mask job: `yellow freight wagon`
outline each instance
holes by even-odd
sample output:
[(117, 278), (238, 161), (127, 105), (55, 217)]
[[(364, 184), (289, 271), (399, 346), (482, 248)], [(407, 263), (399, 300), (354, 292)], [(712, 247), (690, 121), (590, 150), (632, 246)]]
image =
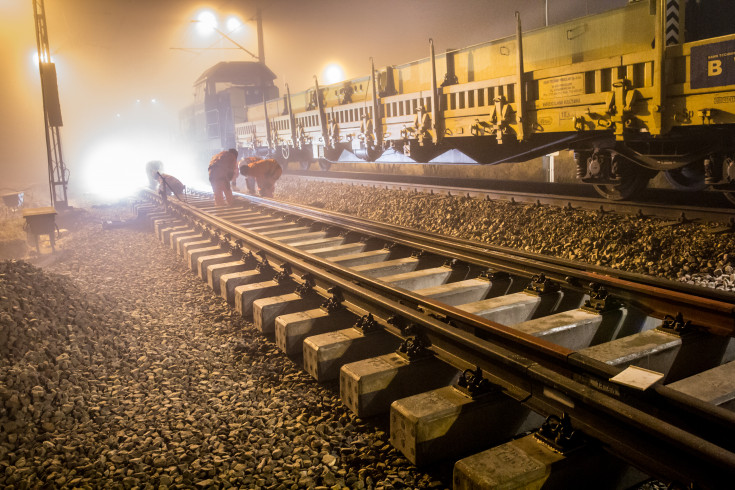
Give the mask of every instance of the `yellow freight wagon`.
[(629, 3), (626, 7), (523, 33), (518, 14), (516, 35), (436, 55), (431, 41), (429, 58), (372, 71), (372, 75), (320, 88), (317, 82), (307, 90), (246, 109), (246, 122), (238, 130), (238, 143), (252, 153), (305, 163), (318, 158), (324, 169), (334, 162), (355, 161), (492, 164), (526, 160), (564, 149), (574, 150), (579, 180), (594, 185), (598, 192), (609, 199), (633, 198), (660, 171), (677, 190), (698, 190), (708, 187), (735, 200), (735, 15), (721, 1), (646, 0)]

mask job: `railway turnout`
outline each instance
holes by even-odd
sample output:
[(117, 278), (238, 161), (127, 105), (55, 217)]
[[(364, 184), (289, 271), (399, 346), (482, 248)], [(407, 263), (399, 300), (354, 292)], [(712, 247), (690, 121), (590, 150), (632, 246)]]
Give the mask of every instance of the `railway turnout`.
[(275, 343), (319, 382), (338, 382), (342, 402), (359, 417), (389, 416), (391, 443), (419, 467), (454, 460), (454, 488), (517, 487), (542, 482), (569, 487), (575, 483), (627, 488), (650, 475), (668, 481), (714, 489), (735, 477), (735, 415), (731, 410), (735, 398), (733, 333), (735, 326), (733, 295), (550, 257), (514, 251), (252, 197), (244, 198), (232, 207), (215, 207), (210, 197), (196, 194), (186, 203), (162, 203), (151, 193), (135, 211), (150, 224), (161, 241), (180, 253), (189, 267)]

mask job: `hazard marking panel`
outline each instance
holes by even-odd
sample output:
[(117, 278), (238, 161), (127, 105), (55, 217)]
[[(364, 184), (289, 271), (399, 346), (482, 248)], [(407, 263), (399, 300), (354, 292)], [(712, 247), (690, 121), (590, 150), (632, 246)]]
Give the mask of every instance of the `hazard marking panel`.
[(735, 39), (723, 42), (691, 47), (690, 78), (690, 85), (692, 89), (715, 87), (735, 84)]

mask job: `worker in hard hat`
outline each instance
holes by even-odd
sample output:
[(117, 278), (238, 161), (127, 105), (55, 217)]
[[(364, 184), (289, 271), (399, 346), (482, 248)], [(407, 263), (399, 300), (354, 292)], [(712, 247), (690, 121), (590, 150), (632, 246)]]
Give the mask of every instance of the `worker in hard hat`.
[(273, 159), (262, 159), (255, 157), (249, 157), (240, 161), (240, 174), (246, 177), (246, 181), (247, 187), (250, 193), (254, 193), (256, 183), (257, 183), (259, 195), (263, 197), (273, 197), (275, 189), (275, 184), (282, 174), (282, 167)]
[(237, 158), (238, 152), (235, 148), (217, 153), (211, 160), (209, 164), (209, 178), (214, 194), (215, 205), (232, 205), (234, 201), (232, 195), (231, 182), (234, 182), (237, 177)]

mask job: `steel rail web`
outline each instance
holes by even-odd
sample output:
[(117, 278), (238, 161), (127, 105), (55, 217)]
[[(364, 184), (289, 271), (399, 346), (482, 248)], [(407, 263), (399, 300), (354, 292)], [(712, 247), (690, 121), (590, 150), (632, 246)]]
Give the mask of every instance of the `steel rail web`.
[[(573, 376), (582, 383), (621, 396), (620, 387), (606, 380), (621, 372), (622, 368), (611, 366), (544, 341), (533, 336), (524, 334), (516, 330), (467, 313), (463, 311), (422, 296), (418, 296), (400, 288), (396, 289), (383, 284), (384, 291), (390, 291), (404, 302), (408, 302), (431, 309), (443, 311), (446, 317), (487, 333), (503, 341), (510, 341), (533, 350), (524, 354), (541, 361), (538, 351), (544, 351), (544, 355), (560, 358), (565, 357), (570, 367), (583, 370), (583, 372), (574, 372)], [(674, 405), (686, 414), (695, 413), (714, 423), (715, 428), (709, 428), (710, 433), (721, 436), (719, 425), (724, 421), (731, 421), (735, 427), (735, 414), (706, 402), (687, 396), (657, 383), (648, 393), (648, 403), (656, 403), (653, 393), (665, 400), (668, 411)], [(328, 263), (327, 268), (337, 270), (342, 275), (354, 278), (356, 282), (364, 281), (363, 277), (350, 271)], [(357, 229), (358, 228), (343, 225), (350, 223), (349, 217), (342, 216), (341, 227)], [(450, 255), (451, 250), (443, 244), (442, 249), (435, 253)], [(661, 410), (655, 410), (663, 416), (672, 419), (672, 414)], [(528, 274), (526, 267), (513, 271), (521, 275)], [(688, 424), (687, 417), (680, 417), (676, 424)], [(323, 261), (317, 258), (312, 261), (325, 268)], [(627, 298), (632, 295), (623, 286), (622, 290)], [(419, 246), (409, 240), (404, 242), (414, 247)], [(255, 197), (256, 205), (265, 201)], [(653, 406), (649, 405), (641, 408), (651, 411)], [(391, 241), (396, 237), (389, 236), (383, 240)], [(375, 234), (372, 230), (359, 233)], [(540, 256), (534, 254), (526, 254), (535, 258)], [(697, 292), (708, 291), (698, 287)], [(370, 228), (382, 228), (381, 224)], [(695, 307), (694, 311), (699, 313), (699, 307)], [(316, 219), (321, 219), (317, 211)], [(292, 248), (286, 247), (289, 251), (294, 252)], [(543, 263), (540, 270), (545, 271)], [(513, 255), (503, 254), (509, 258)], [(400, 230), (404, 235), (406, 230)], [(700, 299), (694, 295), (695, 300)], [(489, 330), (488, 325), (493, 325)], [(290, 209), (290, 205), (285, 206)]]
[[(575, 372), (577, 379), (588, 385), (614, 392), (620, 397), (619, 386), (606, 381), (623, 370), (564, 349), (554, 344), (548, 343), (536, 337), (524, 334), (514, 329), (495, 323), (425, 297), (415, 295), (409, 291), (384, 285), (384, 289), (405, 301), (434, 310), (443, 310), (447, 317), (504, 340), (508, 340), (529, 347), (537, 352), (543, 345), (544, 354), (559, 357), (564, 356), (570, 365), (584, 370), (588, 374), (593, 372), (596, 376), (595, 380)], [(686, 396), (682, 397), (681, 393), (661, 385), (657, 385), (651, 389), (671, 404), (675, 404), (687, 412), (694, 410), (719, 423), (722, 419), (731, 420), (735, 425), (735, 414), (705, 402)], [(343, 215), (338, 215), (341, 219), (339, 226), (356, 230), (360, 233), (375, 236), (374, 228), (381, 229), (382, 225), (372, 225), (368, 231), (349, 226), (350, 218)], [(326, 269), (334, 269), (358, 282), (365, 279), (349, 269), (340, 268), (327, 262)], [(442, 244), (441, 249), (433, 252), (442, 255), (452, 255), (451, 249)], [(519, 275), (528, 275), (527, 267), (512, 270)], [(503, 248), (503, 256), (515, 260), (509, 249)], [(621, 290), (626, 298), (636, 296), (630, 294), (623, 283)], [(407, 240), (403, 244), (420, 249), (420, 244)], [(380, 235), (384, 241), (394, 241), (395, 237)], [(258, 198), (254, 198), (257, 204), (272, 203)], [(309, 218), (322, 219), (317, 210)], [(314, 259), (320, 267), (325, 268), (322, 259)], [(697, 314), (701, 313), (701, 305), (692, 307)], [(577, 265), (570, 261), (555, 259), (565, 264)], [(542, 261), (538, 271), (546, 271), (545, 265)], [(399, 228), (400, 234), (411, 234), (405, 230)], [(289, 212), (295, 207), (288, 205), (284, 205)], [(687, 299), (697, 301), (700, 297), (692, 296)], [(535, 259), (539, 254), (525, 254)], [(664, 306), (670, 304), (671, 299), (663, 301)], [(568, 274), (570, 270), (563, 270), (561, 276)], [(710, 291), (698, 287), (697, 292)], [(723, 310), (729, 313), (729, 303)], [(648, 290), (653, 291), (654, 297), (658, 300), (655, 290)], [(279, 210), (284, 209), (279, 206), (274, 207)], [(358, 220), (370, 224), (368, 220)], [(644, 277), (636, 273), (635, 277)], [(493, 326), (488, 332), (488, 325)], [(727, 295), (735, 299), (735, 295)], [(295, 250), (287, 247), (290, 252)], [(300, 216), (302, 213), (292, 213)], [(681, 419), (680, 423), (687, 422)]]
[[(415, 304), (430, 308), (444, 308), (447, 317), (464, 323), (473, 327), (487, 332), (487, 325), (493, 324), (492, 334), (522, 344), (530, 345), (533, 349), (538, 349), (542, 344), (539, 338), (528, 335), (521, 334), (517, 330), (494, 323), (424, 297), (414, 295), (410, 292), (399, 288), (392, 293)], [(610, 391), (616, 386), (602, 381), (617, 374), (621, 369), (580, 355), (573, 352), (567, 359), (570, 364), (583, 367), (587, 372), (595, 373), (601, 378), (592, 381), (583, 377), (579, 377), (587, 384)], [(661, 394), (671, 402), (691, 408), (695, 407), (704, 412), (714, 412), (710, 417), (717, 420), (731, 416), (735, 424), (735, 417), (731, 412), (715, 407), (711, 404), (700, 401), (689, 397), (682, 403), (680, 393), (657, 384), (653, 389)], [(355, 274), (350, 269), (341, 269), (327, 262), (330, 268), (339, 270), (341, 274), (357, 277), (356, 281), (363, 280), (362, 276)], [(560, 347), (553, 344), (547, 344), (553, 347), (546, 352), (552, 355), (558, 355)], [(444, 247), (436, 253), (446, 255), (452, 255), (451, 250)], [(514, 271), (520, 275), (529, 274), (525, 267)], [(411, 246), (416, 247), (420, 246), (410, 241), (406, 241)], [(375, 234), (372, 230), (366, 231), (362, 230), (361, 233)], [(696, 288), (697, 292), (710, 291), (702, 288)], [(394, 237), (383, 237), (384, 240), (391, 241)], [(314, 259), (319, 264), (325, 263), (320, 259)], [(626, 296), (631, 296), (623, 287), (622, 291), (626, 292)], [(695, 311), (699, 313), (700, 306), (696, 306)], [(545, 271), (543, 263), (539, 271)], [(534, 254), (528, 254), (535, 258), (540, 256)], [(698, 296), (693, 296), (694, 301), (699, 300)], [(254, 198), (260, 203), (263, 199)], [(350, 228), (341, 223), (341, 227)], [(662, 283), (673, 284), (666, 281), (661, 281)], [(663, 303), (668, 304), (672, 300), (668, 300)], [(635, 277), (643, 277), (636, 273)], [(381, 229), (381, 224), (376, 226)], [(347, 223), (349, 223), (349, 217), (347, 217)], [(506, 254), (507, 257), (513, 257)], [(570, 261), (561, 261), (566, 263)]]
[[(731, 335), (733, 331), (719, 326), (733, 319), (735, 294), (691, 286), (686, 284), (674, 282), (597, 266), (582, 269), (577, 262), (522, 251), (516, 252), (505, 247), (481, 244), (467, 240), (458, 240), (461, 249), (469, 251), (470, 256), (456, 253), (440, 242), (438, 250), (410, 238), (415, 234), (432, 244), (439, 242), (435, 237), (419, 230), (411, 230), (388, 224), (376, 224), (361, 218), (354, 218), (338, 213), (280, 203), (249, 196), (247, 197), (265, 207), (291, 213), (300, 216), (328, 222), (362, 234), (380, 237), (384, 240), (482, 265), (490, 268), (494, 267), (523, 276), (528, 275), (532, 264), (539, 264), (534, 271), (552, 275), (561, 282), (577, 286), (579, 281), (570, 281), (570, 274), (579, 274), (587, 281), (605, 285), (615, 295), (629, 304), (636, 305), (648, 313), (671, 311), (684, 312), (687, 318), (697, 318), (699, 323), (714, 325), (709, 331), (722, 335)], [(732, 413), (706, 402), (689, 397), (658, 383), (651, 390), (671, 404), (675, 405), (684, 412), (695, 410), (717, 424), (723, 419), (735, 421)], [(613, 390), (619, 395), (619, 387), (605, 381), (619, 373), (621, 369), (575, 353), (567, 358), (569, 364), (595, 374), (595, 379), (583, 374), (575, 373), (576, 380), (599, 389)], [(508, 338), (525, 343), (528, 339), (516, 335), (517, 331), (497, 324), (497, 332), (503, 332)], [(464, 312), (444, 305), (445, 310), (456, 312), (452, 318), (482, 329), (472, 320), (468, 321)], [(381, 234), (375, 229), (387, 229), (400, 236), (410, 237), (402, 240), (390, 235)], [(504, 261), (518, 262), (515, 256), (525, 259), (521, 267), (508, 267)], [(430, 299), (418, 297), (417, 302), (430, 307), (435, 304)], [(490, 261), (483, 258), (489, 251), (502, 262)], [(696, 294), (711, 294), (716, 299), (702, 298)], [(366, 228), (355, 227), (354, 222), (362, 223)], [(672, 286), (680, 290), (671, 291)], [(720, 298), (730, 301), (724, 303)], [(452, 238), (453, 248), (456, 241)], [(615, 277), (616, 273), (624, 278)]]
[[(531, 408), (545, 415), (567, 411), (585, 432), (610, 446), (614, 453), (646, 471), (669, 478), (673, 475), (685, 482), (694, 477), (699, 482), (715, 482), (724, 475), (735, 478), (735, 454), (711, 442), (646, 413), (605, 393), (586, 386), (519, 354), (445, 324), (390, 299), (375, 297), (375, 290), (386, 289), (384, 285), (355, 274), (348, 281), (331, 273), (314, 269), (310, 261), (323, 262), (315, 257), (282, 244), (269, 244), (260, 235), (235, 226), (223, 219), (212, 216), (187, 204), (171, 204), (222, 230), (301, 270), (307, 270), (324, 282), (338, 285), (348, 294), (370, 298), (369, 302), (379, 305), (383, 310), (394, 312), (422, 326), (439, 356), (459, 368), (480, 366), (488, 373), (492, 381), (503, 387), (509, 395)], [(548, 343), (535, 339), (536, 347), (549, 349)], [(561, 354), (569, 353), (552, 344), (551, 350)], [(485, 321), (494, 329), (502, 326)], [(355, 275), (362, 285), (354, 284)], [(365, 283), (370, 284), (371, 289), (364, 288)], [(395, 288), (388, 288), (390, 293), (395, 293)]]
[[(535, 408), (541, 413), (553, 413), (552, 410), (560, 408), (557, 406), (549, 408), (548, 404), (542, 403), (537, 400), (528, 399), (531, 393), (515, 386), (508, 389), (511, 391), (510, 395), (529, 406)], [(650, 456), (656, 452), (649, 448), (639, 454), (637, 454), (637, 458), (630, 462), (640, 464), (640, 460), (649, 458), (648, 465), (660, 465), (661, 458), (671, 460), (670, 452), (666, 451), (653, 457)], [(624, 445), (625, 451), (638, 453), (641, 446), (640, 442), (637, 437), (632, 437), (622, 438), (621, 434), (625, 432), (626, 427), (618, 427), (614, 430), (611, 430), (610, 433), (618, 434), (616, 440), (630, 440), (634, 441)], [(582, 424), (587, 428), (587, 432), (591, 434), (595, 433), (599, 439), (604, 440), (609, 438), (609, 434), (603, 433), (593, 428), (603, 425), (608, 421), (604, 420), (595, 420), (590, 424)], [(678, 431), (681, 439), (692, 445), (689, 447), (701, 447), (701, 439), (694, 437), (679, 429), (672, 430)], [(498, 354), (505, 360), (513, 364), (522, 363), (523, 359), (515, 354), (506, 352), (501, 350)], [(421, 319), (414, 317), (415, 313), (407, 311), (394, 303), (390, 309), (394, 311), (401, 311), (403, 316), (408, 317), (417, 322), (421, 323)], [(480, 357), (474, 364), (484, 366), (486, 370), (491, 373), (496, 371), (496, 365), (492, 363), (489, 366), (487, 359), (483, 362)], [(630, 412), (632, 407), (622, 404), (622, 409), (618, 407), (609, 411), (610, 414), (615, 415), (626, 411)], [(671, 477), (673, 469), (667, 465), (662, 470), (662, 474)], [(670, 433), (673, 427), (664, 423), (661, 432)], [(442, 339), (442, 335), (434, 336), (430, 335), (430, 337), (434, 337), (432, 342), (435, 346), (441, 343), (436, 340)], [(686, 471), (679, 476), (685, 479), (692, 476), (691, 470)], [(650, 422), (662, 425), (662, 422), (648, 415)], [(456, 366), (463, 367), (466, 365), (466, 360), (454, 363)], [(522, 387), (525, 383), (521, 374), (521, 379), (514, 381)], [(683, 468), (684, 460), (677, 461), (676, 468)], [(507, 386), (507, 382), (503, 384), (502, 381), (508, 376), (504, 374), (504, 377), (498, 378), (502, 384)], [(525, 365), (525, 369), (531, 369), (534, 363)], [(444, 358), (451, 358), (454, 356), (445, 354)], [(726, 467), (731, 467), (730, 462), (725, 462)], [(596, 392), (593, 390), (588, 391), (594, 396)], [(470, 337), (470, 342), (476, 340), (474, 337)], [(503, 370), (500, 366), (501, 371), (508, 373), (507, 369)], [(645, 429), (647, 424), (639, 425)], [(681, 440), (675, 442), (675, 444), (681, 444)], [(485, 357), (486, 352), (482, 352), (482, 357)], [(573, 418), (577, 418), (575, 413), (572, 413)], [(715, 455), (713, 460), (717, 460), (717, 455)], [(519, 396), (522, 392), (526, 396)], [(334, 278), (329, 281), (334, 283)], [(294, 261), (289, 261), (292, 265)], [(701, 478), (706, 478), (703, 474)], [(445, 325), (439, 324), (445, 328)], [(662, 446), (656, 446), (657, 449)], [(545, 390), (542, 388), (541, 393)], [(571, 412), (567, 407), (567, 411)], [(586, 418), (590, 418), (589, 414)], [(560, 379), (568, 380), (567, 378)]]
[[(607, 268), (592, 266), (593, 271), (581, 271), (588, 274), (587, 280), (605, 284), (622, 299), (631, 304), (645, 305), (647, 311), (671, 311), (671, 304), (676, 304), (672, 297), (666, 298), (667, 287), (676, 286), (686, 293), (676, 291), (672, 294), (681, 301), (677, 308), (701, 319), (704, 303), (716, 313), (711, 315), (713, 324), (719, 325), (723, 317), (731, 319), (735, 295), (653, 278), (633, 273), (624, 273)], [(548, 273), (552, 268), (559, 282), (570, 283), (570, 271), (580, 271), (579, 264), (568, 260), (520, 251), (516, 254), (513, 250), (503, 247), (481, 244), (467, 240), (456, 240), (473, 255), (469, 257), (454, 252), (443, 243), (435, 253), (465, 261), (479, 263), (487, 267), (496, 267), (521, 275), (529, 275), (530, 264), (539, 264), (535, 272)], [(295, 215), (329, 222), (362, 234), (381, 237), (384, 241), (400, 243), (410, 247), (427, 250), (432, 248), (409, 238), (415, 233), (431, 243), (437, 243), (436, 237), (417, 230), (411, 230), (388, 224), (376, 224), (367, 220), (305, 207), (306, 213), (302, 207), (266, 200), (252, 196), (246, 196), (261, 206), (291, 213)], [(652, 390), (671, 404), (675, 404), (686, 412), (693, 409), (713, 420), (718, 422), (725, 418), (735, 421), (731, 412), (682, 394), (663, 385), (655, 385)], [(574, 373), (578, 380), (588, 385), (619, 393), (618, 386), (605, 381), (621, 372), (619, 368), (573, 353), (566, 359), (570, 364), (596, 374), (596, 379)], [(474, 315), (469, 316), (461, 310), (442, 305), (446, 310), (455, 313), (449, 317), (483, 330), (487, 320), (482, 319), (479, 325)], [(503, 325), (495, 325), (495, 334), (502, 333), (501, 337), (525, 344), (530, 339)], [(527, 260), (520, 267), (508, 268), (504, 262), (488, 261), (483, 258), (488, 250), (505, 260), (518, 262), (514, 254)], [(716, 297), (722, 297), (732, 303), (725, 303), (698, 297), (696, 293), (710, 293)], [(416, 303), (429, 307), (437, 305), (431, 299), (415, 296)], [(399, 240), (395, 236), (382, 234), (375, 229), (387, 229), (401, 236), (409, 236), (404, 240)], [(630, 279), (650, 283), (642, 285), (614, 277), (615, 272)], [(640, 301), (642, 291), (649, 295), (648, 301)], [(715, 329), (714, 333), (729, 334), (727, 330)], [(531, 345), (538, 345), (538, 339), (531, 336)], [(355, 222), (364, 224), (367, 229), (354, 226)], [(609, 272), (601, 277), (596, 271)]]
[[(569, 260), (487, 244), (449, 237), (442, 239), (423, 231), (403, 228), (388, 224), (377, 224), (361, 218), (355, 218), (339, 213), (247, 196), (252, 201), (270, 208), (344, 227), (352, 231), (466, 262), (522, 276), (543, 273), (573, 289), (580, 289), (583, 283), (597, 283), (607, 288), (610, 293), (650, 314), (662, 318), (667, 314), (682, 313), (685, 318), (717, 335), (730, 336), (735, 335), (735, 294), (637, 274), (594, 265), (583, 266)], [(453, 240), (451, 248), (446, 245), (446, 238)], [(385, 230), (395, 234), (390, 236)]]

